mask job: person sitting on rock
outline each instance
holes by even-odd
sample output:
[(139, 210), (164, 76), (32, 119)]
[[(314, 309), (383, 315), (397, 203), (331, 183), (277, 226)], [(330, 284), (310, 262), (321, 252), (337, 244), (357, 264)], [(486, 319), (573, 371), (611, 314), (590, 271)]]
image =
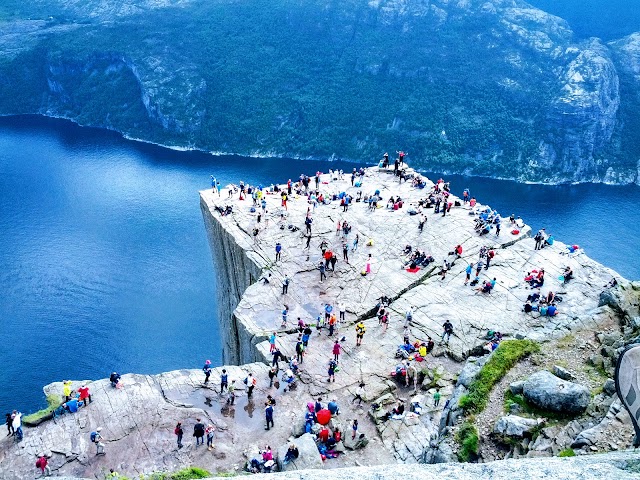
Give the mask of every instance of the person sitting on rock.
[(566, 266), (563, 272), (563, 275), (564, 279), (563, 284), (567, 284), (573, 277), (573, 271), (570, 266)]
[(283, 464), (287, 464), (293, 460), (299, 458), (299, 451), (295, 444), (291, 443), (289, 446), (284, 458), (283, 463)]
[(112, 372), (112, 373), (110, 376), (110, 382), (112, 387), (117, 388), (120, 381), (121, 376), (116, 372)]
[(547, 316), (552, 317), (558, 314), (557, 308), (555, 304), (556, 303), (553, 303), (547, 307)]

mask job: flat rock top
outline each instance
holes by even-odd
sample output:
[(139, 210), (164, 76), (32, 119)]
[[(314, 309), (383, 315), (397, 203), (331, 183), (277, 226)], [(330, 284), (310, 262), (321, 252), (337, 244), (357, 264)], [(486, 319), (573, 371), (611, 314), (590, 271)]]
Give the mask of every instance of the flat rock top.
[[(454, 206), (445, 217), (431, 209), (422, 209), (428, 220), (422, 233), (418, 227), (420, 215), (410, 215), (408, 211), (418, 208), (418, 201), (426, 197), (434, 184), (427, 179), (425, 189), (413, 187), (410, 181), (400, 183), (392, 170), (367, 168), (361, 187), (351, 186), (351, 175), (322, 174), (319, 189), (326, 197), (344, 192), (356, 198), (358, 191), (368, 196), (379, 190), (382, 198), (378, 209), (371, 211), (365, 202), (353, 202), (345, 213), (339, 200), (313, 208), (305, 195), (293, 194), (283, 208), (279, 193), (266, 194), (267, 212), (257, 224), (260, 205), (251, 213), (252, 199), (239, 200), (239, 193), (201, 191), (202, 198), (214, 216), (271, 279), (270, 283), (256, 282), (247, 289), (235, 312), (236, 317), (257, 337), (280, 329), (282, 311), (287, 304), (289, 327), (296, 326), (298, 316), (308, 323), (314, 323), (327, 303), (346, 306), (350, 323), (369, 315), (382, 295), (392, 298), (389, 332), (401, 332), (406, 309), (413, 307), (412, 335), (420, 340), (440, 337), (445, 319), (453, 323), (455, 331), (447, 350), (453, 358), (461, 359), (479, 344), (488, 330), (542, 340), (552, 335), (566, 334), (568, 329), (589, 327), (601, 312), (598, 308), (599, 294), (615, 272), (590, 259), (581, 250), (570, 255), (565, 245), (558, 241), (542, 250), (534, 250), (534, 240), (529, 238), (530, 228), (525, 226), (518, 235), (512, 235), (508, 219), (502, 219), (502, 234), (479, 236), (474, 230), (474, 213), (468, 205)], [(527, 272), (542, 268), (547, 272), (541, 294), (553, 291), (562, 297), (558, 315), (552, 318), (522, 313), (522, 307), (532, 290), (523, 280)], [(482, 245), (495, 249), (496, 254), (489, 269), (481, 271), (480, 282), (496, 278), (497, 285), (491, 294), (483, 294), (464, 284), (466, 265), (477, 262)], [(403, 250), (407, 244), (436, 258), (434, 263), (412, 274), (405, 269)], [(322, 256), (320, 245), (324, 240), (338, 257), (335, 272), (327, 271), (327, 279), (321, 282), (318, 266)], [(438, 274), (445, 258), (460, 243), (464, 252), (443, 280)], [(564, 286), (558, 279), (567, 264), (572, 267), (576, 278)], [(305, 219), (309, 210), (313, 221), (310, 248), (306, 248)], [(385, 208), (391, 196), (403, 198), (404, 206), (397, 210)], [(337, 223), (345, 220), (353, 227), (346, 237), (336, 229)], [(221, 216), (214, 209), (233, 205), (233, 215)], [(287, 274), (291, 280), (287, 295), (282, 294), (282, 280)], [(368, 333), (369, 338), (383, 333), (375, 321)], [(282, 244), (282, 259), (275, 263), (275, 244)], [(349, 245), (349, 262), (343, 260), (343, 241)], [(361, 275), (370, 259), (371, 274)], [(357, 250), (352, 249), (356, 234), (360, 237)], [(260, 231), (255, 241), (251, 234), (256, 226)], [(316, 185), (312, 176), (310, 190)], [(477, 204), (476, 212), (485, 207)]]

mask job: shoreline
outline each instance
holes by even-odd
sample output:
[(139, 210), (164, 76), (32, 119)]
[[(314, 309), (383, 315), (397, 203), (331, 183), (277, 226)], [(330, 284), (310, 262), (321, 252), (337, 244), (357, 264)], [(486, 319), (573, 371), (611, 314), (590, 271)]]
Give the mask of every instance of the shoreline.
[[(377, 160), (365, 161), (346, 158), (338, 158), (334, 154), (329, 157), (303, 156), (292, 154), (281, 154), (264, 152), (240, 153), (208, 150), (197, 147), (164, 144), (129, 135), (117, 129), (104, 126), (84, 125), (74, 119), (60, 115), (55, 115), (40, 113), (22, 113), (20, 114), (0, 114), (1, 118), (21, 117), (26, 118), (30, 117), (68, 121), (79, 127), (86, 128), (92, 128), (116, 133), (127, 141), (142, 143), (180, 152), (198, 152), (217, 157), (227, 156), (234, 157), (242, 157), (264, 159), (274, 159), (327, 162), (343, 162), (355, 165), (376, 166)], [(435, 173), (439, 175), (457, 175), (472, 178), (497, 180), (527, 185), (560, 186), (591, 185), (624, 186), (633, 185), (640, 188), (640, 182), (617, 183), (587, 180), (581, 181), (567, 181), (549, 182), (535, 181), (504, 177), (465, 173), (466, 168), (457, 173), (450, 170), (432, 171), (424, 167), (417, 167), (416, 171), (424, 175), (428, 173)]]

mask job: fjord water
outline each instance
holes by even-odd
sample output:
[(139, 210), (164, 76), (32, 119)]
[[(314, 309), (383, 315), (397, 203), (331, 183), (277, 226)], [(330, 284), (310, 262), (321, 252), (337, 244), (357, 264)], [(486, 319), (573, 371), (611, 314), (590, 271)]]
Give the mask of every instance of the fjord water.
[[(240, 181), (264, 184), (338, 166), (352, 168), (345, 164), (277, 159), (256, 159), (176, 151), (123, 139), (113, 132), (79, 127), (67, 121), (28, 117), (0, 118), (0, 364), (0, 413), (16, 407), (30, 412), (43, 406), (42, 385), (62, 379), (93, 379), (107, 377), (110, 371), (152, 373), (182, 368), (199, 368), (206, 357), (219, 364), (220, 348), (217, 332), (214, 269), (199, 206), (198, 190), (209, 187), (209, 174), (215, 174), (223, 184)], [(640, 187), (593, 185), (563, 186), (520, 185), (515, 182), (447, 176), (458, 195), (467, 186), (478, 199), (509, 215), (512, 211), (536, 228), (544, 226), (559, 239), (584, 246), (588, 254), (629, 278), (640, 278), (639, 242), (638, 238)]]

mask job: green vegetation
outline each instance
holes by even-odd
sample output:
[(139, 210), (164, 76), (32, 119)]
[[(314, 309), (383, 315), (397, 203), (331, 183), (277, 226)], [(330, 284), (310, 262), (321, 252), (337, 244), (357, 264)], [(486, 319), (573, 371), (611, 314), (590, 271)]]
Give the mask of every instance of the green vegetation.
[(457, 454), (458, 458), (461, 462), (469, 462), (475, 460), (479, 450), (479, 438), (477, 429), (472, 418), (468, 418), (461, 426), (456, 435), (456, 440), (460, 447)]
[(49, 419), (55, 409), (59, 407), (62, 403), (61, 396), (54, 394), (49, 394), (46, 398), (48, 406), (47, 407), (36, 412), (25, 416), (22, 419), (25, 425), (30, 425), (34, 426), (37, 425), (43, 421)]
[(569, 448), (567, 448), (558, 453), (558, 457), (572, 457), (576, 456), (576, 455), (573, 449)]
[(206, 478), (212, 476), (212, 474), (205, 470), (197, 467), (190, 467), (178, 471), (173, 473), (155, 473), (148, 476), (144, 477), (144, 480), (190, 480)]
[(475, 413), (481, 412), (486, 406), (492, 388), (518, 361), (527, 356), (540, 350), (539, 344), (529, 340), (506, 340), (501, 342), (499, 346), (495, 351), (492, 356), (481, 369), (477, 377), (471, 384), (469, 388), (469, 392), (461, 398), (459, 404), (465, 411)]

